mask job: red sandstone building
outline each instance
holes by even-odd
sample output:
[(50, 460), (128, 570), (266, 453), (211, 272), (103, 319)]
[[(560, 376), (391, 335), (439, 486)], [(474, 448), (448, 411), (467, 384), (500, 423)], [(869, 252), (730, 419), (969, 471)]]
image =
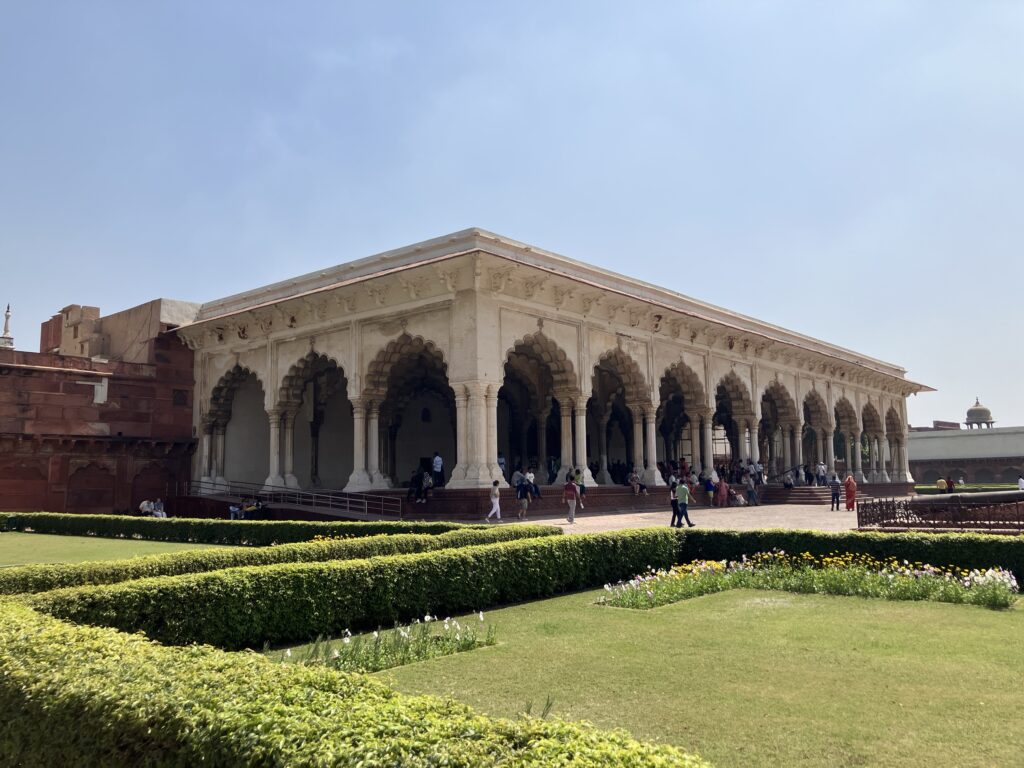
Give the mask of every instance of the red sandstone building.
[(164, 497), (176, 483), (187, 480), (195, 441), (192, 432), (193, 354), (172, 331), (195, 306), (166, 300), (158, 300), (102, 318), (97, 308), (71, 305), (42, 325), (40, 352), (15, 351), (7, 330), (4, 344), (0, 344), (0, 510), (33, 510), (106, 513), (134, 510), (144, 498)]

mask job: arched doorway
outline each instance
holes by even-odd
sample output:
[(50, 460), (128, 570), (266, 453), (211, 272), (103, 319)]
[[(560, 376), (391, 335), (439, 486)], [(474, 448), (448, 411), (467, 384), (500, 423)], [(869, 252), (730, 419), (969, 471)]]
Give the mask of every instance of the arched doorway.
[(899, 414), (891, 405), (887, 410), (885, 420), (890, 459), (887, 469), (892, 482), (913, 482), (906, 462), (903, 424)]
[(669, 461), (674, 461), (681, 465), (684, 460), (691, 466), (699, 466), (701, 462), (701, 443), (700, 414), (706, 407), (706, 394), (697, 374), (684, 362), (680, 361), (667, 368), (659, 384), (660, 407), (659, 412), (660, 418), (659, 431), (666, 446), (662, 456)]
[(882, 445), (884, 430), (881, 418), (876, 408), (870, 402), (862, 408), (861, 419), (863, 426), (863, 434), (862, 443), (866, 441), (868, 454), (868, 470), (865, 474), (868, 481), (874, 483), (889, 482), (889, 477), (881, 461), (883, 453)]
[[(617, 348), (601, 355), (593, 369), (591, 380), (590, 407), (598, 429), (597, 460), (598, 476), (611, 480), (611, 468), (621, 463), (625, 471), (617, 474), (627, 475), (634, 467), (648, 485), (665, 485), (658, 467), (656, 408), (651, 399), (649, 389), (637, 363), (622, 349)], [(629, 454), (622, 456), (618, 451), (624, 451), (628, 444)]]
[[(237, 365), (220, 379), (212, 394), (208, 416), (210, 430), (213, 436), (212, 466), (203, 475), (221, 483), (226, 480), (253, 483), (264, 483), (269, 481), (270, 428), (262, 384), (253, 372)], [(283, 484), (283, 478), (278, 478), (278, 484)]]
[(713, 418), (713, 462), (716, 469), (723, 467), (727, 469), (739, 463), (744, 463), (749, 455), (749, 428), (753, 421), (754, 410), (749, 390), (736, 373), (731, 371), (719, 381), (715, 391), (715, 410)]
[(92, 462), (75, 470), (68, 479), (65, 508), (65, 512), (95, 514), (110, 514), (114, 512), (115, 488), (115, 477), (110, 468)]
[[(456, 453), (456, 414), (455, 395), (447, 377), (447, 365), (441, 352), (432, 342), (404, 333), (381, 350), (370, 365), (364, 396), (367, 418), (366, 464), (365, 471), (372, 488), (390, 487), (392, 480), (404, 481), (430, 467), (435, 452), (442, 458), (446, 483), (458, 460)], [(352, 482), (360, 470), (357, 466), (353, 471)]]
[(835, 461), (836, 471), (842, 479), (848, 474), (861, 475), (855, 479), (862, 482), (864, 478), (860, 470), (861, 465), (860, 448), (860, 432), (859, 423), (856, 412), (851, 403), (843, 396), (836, 401), (834, 412), (834, 422), (836, 426), (834, 438)]
[(805, 395), (802, 406), (804, 418), (803, 453), (806, 461), (815, 469), (818, 464), (824, 464), (829, 471), (832, 467), (832, 454), (833, 456), (831, 417), (824, 399), (820, 393), (813, 389)]
[(498, 392), (499, 407), (498, 443), (508, 460), (508, 472), (512, 471), (516, 463), (535, 466), (539, 483), (545, 483), (553, 478), (557, 484), (578, 461), (574, 463), (573, 418), (576, 407), (582, 409), (574, 368), (566, 353), (552, 340), (539, 331), (516, 342), (505, 356), (503, 384)]
[(344, 487), (353, 469), (353, 423), (352, 406), (347, 394), (347, 379), (336, 361), (316, 352), (310, 352), (290, 368), (283, 380), (279, 393), (279, 408), (282, 412), (283, 472), (285, 484), (291, 487), (340, 489)]
[(761, 453), (761, 459), (767, 470), (768, 481), (778, 483), (787, 471), (793, 470), (796, 477), (800, 477), (800, 472), (797, 468), (803, 465), (803, 449), (802, 436), (797, 433), (799, 422), (796, 404), (784, 385), (776, 380), (766, 386), (761, 396), (761, 418), (758, 428), (758, 442), (765, 447), (766, 451)]

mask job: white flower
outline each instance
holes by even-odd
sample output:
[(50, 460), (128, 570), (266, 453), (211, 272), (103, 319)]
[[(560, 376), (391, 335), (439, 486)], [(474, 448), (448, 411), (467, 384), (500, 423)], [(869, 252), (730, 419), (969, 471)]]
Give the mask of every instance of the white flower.
[(481, 610), (478, 614), (479, 620), (481, 622), (485, 621), (484, 620), (484, 614)]
[(334, 648), (332, 652), (332, 657), (333, 659), (337, 659), (340, 657), (340, 653), (338, 649)]
[(430, 614), (429, 613), (424, 616), (424, 622), (427, 623), (431, 622), (433, 620)]
[(292, 654), (292, 650), (289, 648), (290, 649), (286, 649), (285, 654), (284, 654), (286, 658), (291, 658)]
[(344, 644), (348, 644), (351, 642), (351, 638), (347, 636), (343, 638), (343, 642)]
[(378, 631), (374, 631), (373, 633), (373, 637), (375, 640), (379, 639), (379, 633)]

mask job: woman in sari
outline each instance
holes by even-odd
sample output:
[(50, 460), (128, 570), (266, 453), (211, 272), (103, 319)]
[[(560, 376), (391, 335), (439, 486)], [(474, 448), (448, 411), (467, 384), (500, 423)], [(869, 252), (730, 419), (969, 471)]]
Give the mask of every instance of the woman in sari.
[(844, 483), (846, 507), (847, 510), (853, 510), (855, 507), (857, 488), (857, 484), (852, 475), (853, 474), (848, 474)]
[(725, 479), (724, 475), (722, 475), (717, 486), (715, 496), (715, 505), (719, 507), (728, 507), (729, 503), (729, 486)]

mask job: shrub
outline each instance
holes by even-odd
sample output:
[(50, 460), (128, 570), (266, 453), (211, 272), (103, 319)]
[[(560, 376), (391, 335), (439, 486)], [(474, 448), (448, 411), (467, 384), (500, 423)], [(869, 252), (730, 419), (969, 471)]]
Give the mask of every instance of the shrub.
[(374, 678), (322, 668), (272, 663), (255, 653), (231, 654), (207, 647), (171, 648), (106, 629), (72, 626), (8, 601), (0, 604), (0, 754), (7, 765), (36, 766), (253, 766), (438, 766), (548, 765), (652, 767), (701, 766), (705, 763), (670, 746), (641, 744), (622, 732), (602, 732), (589, 725), (527, 718), (513, 721), (485, 717), (452, 700), (398, 694)]
[(311, 562), (352, 559), (442, 549), (561, 534), (561, 529), (554, 526), (516, 525), (485, 528), (465, 528), (435, 535), (400, 534), (325, 540), (258, 548), (245, 547), (198, 550), (140, 557), (124, 560), (58, 564), (30, 565), (0, 569), (0, 594), (37, 592), (72, 586), (110, 584), (141, 578), (212, 571), (226, 568), (294, 562)]
[(890, 557), (911, 562), (929, 563), (936, 566), (953, 566), (970, 570), (984, 570), (996, 566), (1012, 571), (1019, 582), (1024, 581), (1024, 537), (979, 534), (842, 532), (835, 533), (810, 531), (779, 530), (734, 531), (690, 528), (680, 539), (681, 544), (677, 562), (684, 563), (696, 560), (736, 560), (751, 553), (778, 550), (822, 556), (832, 553), (862, 553), (884, 560)]
[(39, 533), (110, 537), (211, 544), (264, 546), (270, 544), (308, 541), (317, 536), (368, 536), (404, 533), (435, 534), (472, 527), (484, 528), (449, 522), (373, 521), (310, 522), (306, 521), (234, 521), (218, 519), (174, 518), (155, 518), (107, 515), (63, 514), (39, 512), (35, 513), (6, 513), (3, 518), (5, 531), (31, 531)]
[(539, 598), (614, 582), (649, 568), (672, 566), (678, 546), (678, 535), (669, 529), (645, 529), (586, 535), (558, 536), (416, 554), (356, 560), (240, 568), (191, 575), (159, 577), (106, 586), (71, 588), (24, 597), (32, 606), (73, 621), (144, 632), (151, 637), (172, 644), (207, 643), (230, 649), (312, 640), (318, 636), (335, 636), (345, 629), (387, 627), (423, 614), (453, 615), (495, 605)]

